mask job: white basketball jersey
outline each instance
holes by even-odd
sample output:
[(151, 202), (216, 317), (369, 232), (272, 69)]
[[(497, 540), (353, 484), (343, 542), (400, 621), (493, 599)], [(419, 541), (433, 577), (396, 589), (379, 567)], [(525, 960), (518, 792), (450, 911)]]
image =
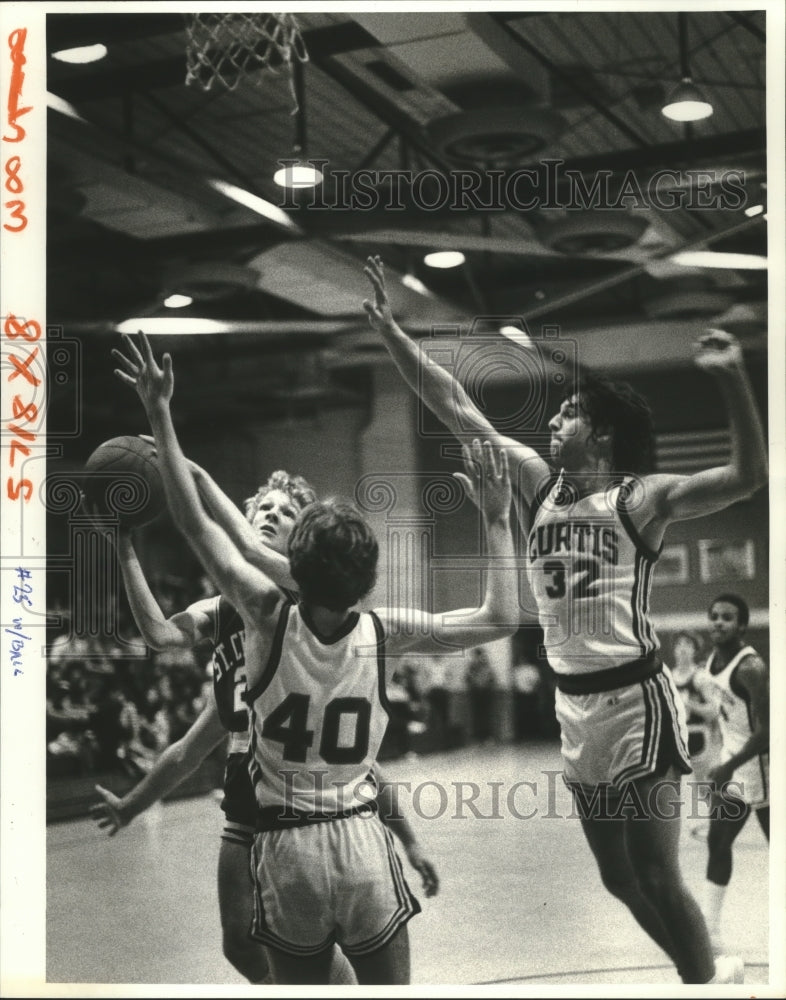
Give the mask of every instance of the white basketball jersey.
[(753, 646), (744, 646), (719, 673), (712, 673), (716, 655), (713, 651), (707, 662), (707, 669), (712, 681), (720, 693), (721, 701), (719, 725), (723, 741), (724, 751), (729, 755), (738, 751), (753, 733), (753, 722), (749, 704), (744, 691), (738, 687), (735, 691), (734, 676), (737, 667), (747, 656), (757, 655)]
[(374, 613), (351, 613), (342, 629), (328, 641), (319, 638), (308, 624), (308, 612), (300, 606), (286, 603), (283, 607), (271, 655), (262, 678), (247, 695), (252, 711), (252, 753), (251, 774), (259, 807), (283, 806), (288, 810), (331, 814), (361, 806), (376, 796), (373, 781), (367, 780), (388, 723), (382, 624)]
[(544, 631), (545, 652), (553, 669), (560, 674), (584, 674), (616, 667), (654, 654), (660, 646), (648, 612), (653, 571), (659, 554), (645, 546), (632, 524), (620, 485), (579, 498), (571, 493), (561, 474), (536, 512), (528, 538), (527, 566), (530, 586), (537, 603), (540, 623)]

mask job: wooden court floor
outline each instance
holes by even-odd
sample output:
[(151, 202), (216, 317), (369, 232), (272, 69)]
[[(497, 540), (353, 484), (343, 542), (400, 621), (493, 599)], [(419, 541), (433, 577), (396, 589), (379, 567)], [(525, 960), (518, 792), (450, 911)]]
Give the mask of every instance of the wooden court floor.
[[(548, 988), (587, 985), (680, 984), (667, 959), (602, 887), (561, 780), (556, 744), (524, 744), (474, 748), (385, 763), (388, 779), (411, 783), (411, 792), (402, 789), (402, 801), (425, 849), (438, 868), (442, 888), (436, 898), (423, 899), (417, 874), (408, 868), (411, 886), (421, 900), (424, 911), (410, 922), (413, 984), (455, 985), (486, 984), (498, 991), (541, 992)], [(47, 983), (175, 984), (244, 985), (244, 981), (221, 956), (215, 873), (221, 818), (217, 798), (211, 795), (159, 806), (111, 839), (86, 820), (53, 825), (47, 830)], [(751, 996), (768, 982), (768, 849), (757, 823), (751, 819), (737, 841), (725, 916), (724, 935), (746, 962), (746, 987), (738, 995)], [(701, 900), (707, 843), (690, 835), (689, 824), (683, 824), (682, 863), (685, 877)]]

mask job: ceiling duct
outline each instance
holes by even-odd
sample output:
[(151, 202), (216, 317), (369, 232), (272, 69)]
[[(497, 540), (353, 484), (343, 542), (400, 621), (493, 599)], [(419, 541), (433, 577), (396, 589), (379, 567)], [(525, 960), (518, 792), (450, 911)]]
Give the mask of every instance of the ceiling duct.
[(229, 297), (238, 293), (255, 289), (259, 280), (259, 273), (254, 269), (220, 261), (207, 261), (193, 264), (184, 264), (167, 271), (166, 285), (170, 292), (186, 295), (198, 301), (214, 301)]
[(539, 103), (537, 95), (523, 83), (512, 77), (463, 81), (460, 86), (445, 89), (447, 96), (463, 110), (432, 120), (426, 127), (427, 140), (431, 147), (443, 157), (458, 165), (505, 169), (511, 169), (531, 161), (533, 154), (540, 152), (561, 135), (567, 126), (565, 119), (555, 111)]
[(697, 276), (673, 279), (663, 282), (657, 294), (644, 300), (642, 304), (646, 315), (655, 319), (683, 318), (687, 319), (719, 316), (730, 308), (734, 302), (734, 292), (717, 288), (711, 281)]
[(647, 221), (641, 216), (618, 211), (593, 210), (578, 212), (570, 212), (563, 217), (554, 221), (542, 221), (537, 231), (538, 238), (549, 249), (565, 254), (585, 254), (618, 252), (636, 245), (648, 227)]

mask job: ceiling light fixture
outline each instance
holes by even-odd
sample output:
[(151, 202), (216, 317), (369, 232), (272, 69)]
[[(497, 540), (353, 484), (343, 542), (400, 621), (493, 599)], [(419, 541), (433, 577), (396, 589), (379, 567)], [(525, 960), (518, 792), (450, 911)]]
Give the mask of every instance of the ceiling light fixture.
[(284, 210), (270, 202), (241, 188), (220, 179), (212, 179), (208, 181), (209, 185), (222, 194), (262, 216), (290, 230), (299, 230), (298, 226)]
[(713, 115), (713, 106), (706, 99), (704, 95), (693, 82), (689, 65), (688, 52), (688, 33), (687, 14), (678, 13), (678, 31), (682, 80), (672, 91), (662, 109), (662, 114), (671, 120), (684, 123), (701, 120)]
[(296, 102), (295, 113), (295, 135), (293, 147), (294, 159), (278, 161), (284, 165), (274, 173), (274, 182), (281, 187), (295, 189), (312, 188), (322, 183), (323, 177), (322, 172), (310, 163), (307, 156), (306, 101), (304, 76), (302, 63), (298, 59), (291, 62), (292, 84)]
[(171, 309), (177, 309), (186, 307), (192, 304), (193, 300), (191, 296), (179, 294), (175, 293), (164, 299), (164, 306)]
[(683, 251), (671, 256), (671, 262), (682, 266), (691, 267), (722, 269), (766, 270), (768, 266), (767, 257), (751, 254), (718, 252), (703, 250)]
[(51, 53), (52, 58), (62, 62), (73, 64), (85, 64), (95, 62), (107, 56), (107, 47), (102, 44), (98, 43), (92, 45), (76, 47), (61, 50)]
[(757, 216), (761, 214), (765, 211), (763, 203), (747, 207), (744, 211), (744, 214), (748, 217), (753, 217)]
[(430, 291), (421, 280), (411, 273), (405, 273), (401, 278), (401, 284), (418, 293), (425, 296), (433, 296)]
[(465, 255), (459, 251), (437, 251), (425, 255), (423, 260), (426, 265), (433, 268), (442, 269), (449, 269), (459, 266), (465, 262)]
[(310, 164), (300, 161), (296, 161), (285, 166), (276, 171), (273, 178), (275, 183), (282, 187), (297, 189), (310, 188), (322, 184), (323, 176), (321, 172)]
[(87, 121), (78, 112), (74, 106), (64, 99), (55, 94), (47, 91), (46, 96), (46, 101), (47, 107), (73, 119), (84, 122)]
[(506, 325), (500, 328), (499, 332), (508, 339), (520, 346), (531, 348), (535, 346), (528, 334), (522, 328), (511, 325)]
[(187, 317), (163, 316), (165, 317), (148, 317), (132, 318), (119, 323), (115, 328), (117, 333), (133, 335), (141, 331), (147, 335), (204, 335), (228, 332), (232, 330), (231, 324), (225, 322), (195, 317), (191, 318)]

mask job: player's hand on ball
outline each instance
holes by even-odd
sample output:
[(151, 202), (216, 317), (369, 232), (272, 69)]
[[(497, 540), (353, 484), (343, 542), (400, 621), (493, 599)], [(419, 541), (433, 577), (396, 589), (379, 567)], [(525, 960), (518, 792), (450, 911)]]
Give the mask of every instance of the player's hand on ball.
[(380, 330), (394, 322), (386, 290), (383, 262), (379, 256), (371, 257), (367, 257), (367, 264), (364, 268), (364, 272), (371, 283), (375, 296), (373, 304), (369, 299), (363, 300), (363, 305), (373, 329)]
[(435, 869), (433, 863), (423, 856), (419, 843), (415, 842), (408, 847), (407, 852), (408, 860), (412, 866), (421, 876), (423, 889), (427, 897), (432, 897), (437, 894), (439, 887), (439, 880)]
[(90, 816), (101, 829), (106, 829), (109, 836), (114, 836), (119, 829), (127, 825), (130, 820), (124, 813), (120, 799), (112, 793), (99, 785), (95, 785), (96, 790), (102, 797), (104, 801), (90, 807), (89, 812)]
[(695, 362), (697, 366), (709, 371), (737, 368), (743, 365), (743, 356), (741, 347), (736, 337), (725, 331), (718, 329), (709, 329), (706, 334), (699, 338), (695, 345)]
[(173, 395), (174, 379), (171, 355), (163, 354), (163, 367), (159, 367), (155, 359), (147, 337), (140, 330), (139, 337), (140, 349), (129, 335), (124, 334), (123, 339), (127, 354), (115, 349), (110, 353), (121, 366), (115, 369), (115, 373), (121, 380), (135, 388), (147, 411), (161, 404), (167, 405)]

